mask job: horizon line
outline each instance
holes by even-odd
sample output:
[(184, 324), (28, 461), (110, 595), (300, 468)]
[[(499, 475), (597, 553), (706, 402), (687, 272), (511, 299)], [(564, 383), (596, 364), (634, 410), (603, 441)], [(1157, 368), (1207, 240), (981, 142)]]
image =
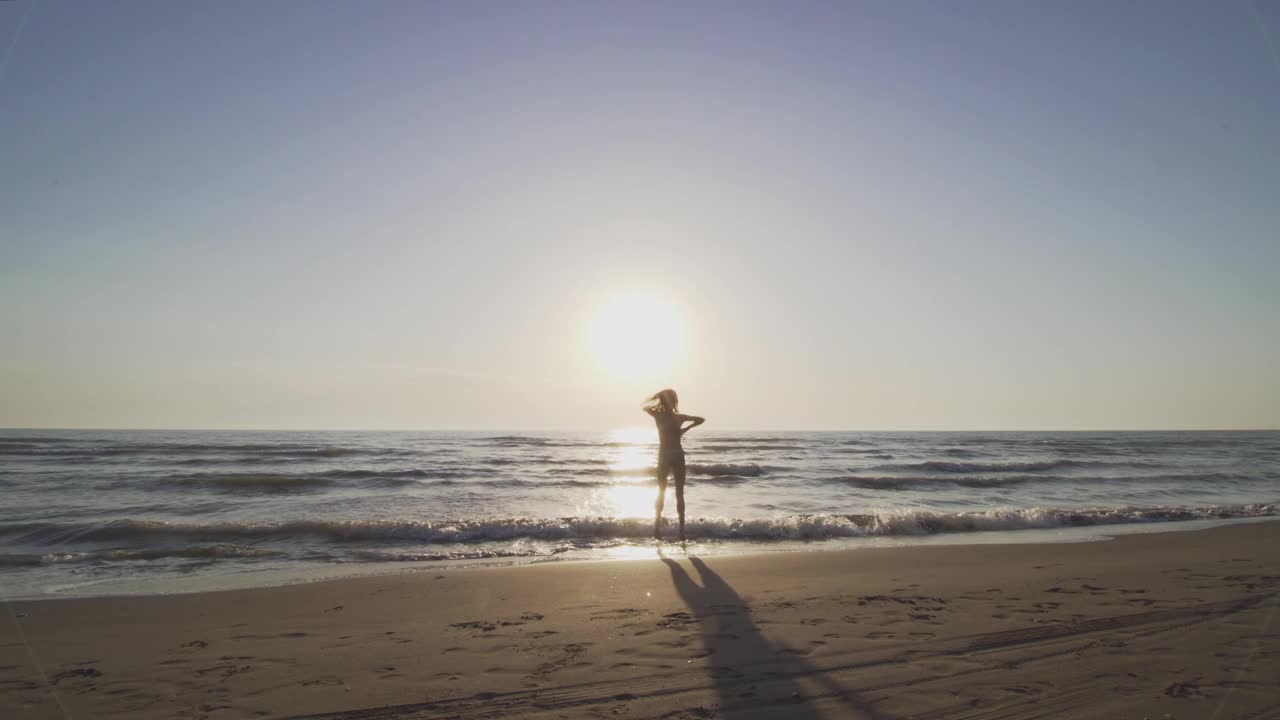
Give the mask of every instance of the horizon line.
[[(0, 427), (0, 432), (19, 431), (101, 431), (156, 432), (437, 432), (518, 432), (522, 433), (607, 432), (635, 427), (625, 425), (616, 427), (583, 427), (529, 428), (514, 427), (406, 428), (275, 427), (252, 428), (204, 427), (110, 427), (76, 426), (12, 426)], [(1012, 433), (1103, 433), (1126, 432), (1271, 432), (1280, 431), (1280, 427), (1258, 427), (1200, 428), (1188, 427), (1166, 428), (1091, 428), (1087, 429), (1039, 428), (910, 429), (902, 428), (874, 429), (832, 428), (739, 428), (716, 429), (720, 432), (736, 433), (743, 432), (816, 433), (822, 432), (843, 433)]]

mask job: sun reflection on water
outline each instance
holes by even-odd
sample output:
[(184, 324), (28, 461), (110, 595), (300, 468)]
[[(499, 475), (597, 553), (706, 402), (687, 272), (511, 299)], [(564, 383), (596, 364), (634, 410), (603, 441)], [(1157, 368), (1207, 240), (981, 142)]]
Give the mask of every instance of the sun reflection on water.
[(610, 487), (603, 491), (605, 496), (604, 500), (612, 508), (611, 516), (621, 518), (647, 518), (653, 515), (656, 496), (656, 488), (647, 484), (643, 486), (619, 485)]
[(606, 459), (609, 485), (593, 493), (584, 509), (605, 517), (628, 518), (645, 518), (653, 516), (656, 489), (653, 472), (656, 461), (657, 436), (655, 427), (632, 427), (610, 431)]
[(651, 476), (653, 467), (656, 461), (656, 452), (657, 438), (656, 429), (639, 427), (615, 430), (610, 433), (609, 450), (607, 461), (611, 475), (620, 476), (632, 475), (641, 476)]

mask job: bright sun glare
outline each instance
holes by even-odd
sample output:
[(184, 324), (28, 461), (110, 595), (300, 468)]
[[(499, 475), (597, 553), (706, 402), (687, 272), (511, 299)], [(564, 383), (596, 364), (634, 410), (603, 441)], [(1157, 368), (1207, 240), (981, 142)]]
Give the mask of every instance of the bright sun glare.
[(673, 305), (650, 295), (635, 294), (615, 298), (599, 308), (591, 322), (590, 331), (591, 351), (598, 367), (616, 378), (633, 381), (655, 379), (671, 367), (680, 349), (683, 328), (679, 314)]

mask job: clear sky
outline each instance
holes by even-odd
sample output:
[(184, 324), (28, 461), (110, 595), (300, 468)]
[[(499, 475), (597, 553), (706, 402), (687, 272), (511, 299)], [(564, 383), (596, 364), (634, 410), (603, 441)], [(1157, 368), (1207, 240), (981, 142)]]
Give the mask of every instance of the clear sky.
[[(1148, 2), (550, 3), (480, 2), (87, 2), (13, 0), (0, 8), (0, 426), (284, 428), (606, 428), (646, 421), (637, 408), (647, 393), (672, 384), (686, 407), (722, 429), (1063, 429), (1280, 427), (1280, 2)], [(615, 301), (641, 311), (598, 315)]]

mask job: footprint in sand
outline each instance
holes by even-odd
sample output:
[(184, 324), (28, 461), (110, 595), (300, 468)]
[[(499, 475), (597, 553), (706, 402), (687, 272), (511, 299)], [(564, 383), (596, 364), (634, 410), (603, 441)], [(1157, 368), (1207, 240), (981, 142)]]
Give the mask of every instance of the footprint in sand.
[(1197, 682), (1198, 678), (1196, 680), (1182, 681), (1175, 682), (1166, 687), (1164, 692), (1166, 696), (1177, 698), (1189, 698), (1203, 695)]
[(577, 667), (588, 666), (593, 663), (577, 661), (579, 657), (588, 649), (590, 643), (570, 643), (560, 647), (561, 657), (541, 665), (526, 679), (539, 679), (563, 669), (570, 667)]
[(531, 622), (541, 621), (545, 616), (538, 613), (528, 612), (520, 615), (517, 619), (500, 620), (477, 620), (451, 624), (450, 627), (461, 629), (467, 629), (478, 630), (484, 633), (491, 632), (499, 627), (512, 627), (521, 626)]
[(253, 667), (250, 665), (240, 665), (236, 663), (225, 663), (195, 670), (195, 676), (204, 676), (211, 673), (218, 673), (224, 680), (234, 675), (252, 671)]
[(92, 679), (102, 676), (102, 672), (93, 667), (86, 668), (74, 668), (66, 670), (55, 675), (51, 679), (51, 684), (56, 685), (65, 680), (75, 680)]
[(685, 612), (677, 612), (664, 615), (662, 620), (656, 623), (657, 627), (663, 629), (680, 629), (698, 622), (694, 616)]
[[(619, 608), (591, 613), (589, 620), (616, 620), (649, 613), (649, 610), (640, 608)], [(537, 617), (541, 620), (541, 615)]]

